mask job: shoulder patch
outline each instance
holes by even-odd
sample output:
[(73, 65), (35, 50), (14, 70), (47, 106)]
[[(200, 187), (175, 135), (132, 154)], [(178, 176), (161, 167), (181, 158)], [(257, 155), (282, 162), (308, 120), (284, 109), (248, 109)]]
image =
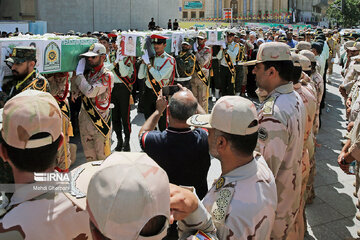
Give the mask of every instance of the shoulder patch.
[(273, 114), (273, 110), (276, 98), (278, 97), (274, 96), (271, 96), (264, 104), (262, 108), (264, 115), (271, 115)]

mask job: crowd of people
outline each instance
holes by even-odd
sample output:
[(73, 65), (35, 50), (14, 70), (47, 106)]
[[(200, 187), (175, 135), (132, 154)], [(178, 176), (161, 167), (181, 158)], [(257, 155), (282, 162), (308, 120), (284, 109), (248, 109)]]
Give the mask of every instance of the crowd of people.
[[(260, 28), (227, 28), (222, 45), (207, 46), (207, 32), (199, 30), (195, 39), (183, 39), (179, 54), (165, 53), (167, 37), (160, 34), (150, 36), (156, 56), (150, 57), (147, 51), (140, 57), (124, 56), (116, 42), (117, 32), (85, 34), (99, 38), (81, 57), (75, 71), (42, 75), (36, 71), (36, 48), (17, 46), (6, 61), (13, 75), (10, 81), (5, 81), (2, 87), (3, 109), (0, 151), (0, 182), (20, 184), (14, 193), (2, 194), (0, 209), (0, 239), (225, 239), (304, 239), (307, 229), (305, 207), (315, 199), (314, 182), (316, 170), (316, 137), (321, 127), (321, 114), (326, 93), (327, 76), (332, 74), (336, 56), (341, 60), (343, 83), (338, 88), (345, 102), (348, 132), (338, 162), (343, 172), (356, 175), (354, 195), (358, 196), (360, 181), (358, 164), (353, 164), (359, 161), (360, 101), (358, 97), (360, 83), (360, 34), (350, 31), (341, 36), (337, 29), (314, 28), (301, 30), (281, 27), (264, 30)], [(49, 172), (71, 173), (71, 191), (34, 191), (34, 172)], [(142, 153), (130, 152), (130, 107), (133, 103), (137, 106), (138, 114), (144, 114), (146, 119), (138, 134)], [(70, 143), (70, 138), (79, 133), (87, 162), (72, 170), (71, 165), (76, 159), (76, 146)], [(211, 157), (218, 159), (221, 165), (221, 175), (208, 190), (207, 179)], [(116, 148), (111, 152), (111, 137), (114, 130), (117, 140)]]

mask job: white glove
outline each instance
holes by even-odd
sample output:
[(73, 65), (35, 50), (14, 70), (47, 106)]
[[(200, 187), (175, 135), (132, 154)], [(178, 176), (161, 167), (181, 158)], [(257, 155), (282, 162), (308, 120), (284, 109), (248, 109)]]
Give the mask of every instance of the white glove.
[(334, 63), (335, 62), (335, 58), (332, 58), (331, 61), (331, 63)]
[(78, 63), (76, 70), (76, 73), (77, 77), (79, 75), (83, 75), (85, 68), (86, 60), (85, 58), (81, 58)]
[(124, 58), (124, 57), (119, 50), (117, 53), (117, 56), (115, 62), (117, 63), (123, 60)]
[(144, 56), (143, 54), (142, 58), (145, 63), (145, 64), (149, 64), (150, 62), (149, 56), (147, 50), (144, 50)]
[(227, 47), (225, 40), (224, 42), (223, 40), (222, 45), (223, 49), (226, 49)]
[(196, 52), (198, 51), (197, 46), (198, 48), (198, 45), (196, 41), (193, 46), (193, 51)]

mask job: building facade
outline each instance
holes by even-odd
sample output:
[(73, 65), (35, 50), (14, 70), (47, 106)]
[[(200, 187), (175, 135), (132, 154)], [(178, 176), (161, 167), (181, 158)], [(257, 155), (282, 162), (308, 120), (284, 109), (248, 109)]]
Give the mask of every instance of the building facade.
[(182, 0), (88, 0), (4, 0), (0, 0), (0, 20), (13, 20), (17, 21), (26, 20), (39, 20), (47, 22), (47, 32), (61, 32), (65, 33), (72, 29), (76, 32), (99, 31), (110, 31), (114, 29), (120, 29), (125, 30), (130, 29), (147, 30), (148, 23), (152, 17), (157, 25), (165, 28), (169, 19), (181, 19), (181, 8)]
[[(288, 15), (295, 16), (287, 19), (297, 22), (308, 22), (321, 21), (325, 13), (324, 9), (326, 10), (328, 0), (182, 0), (182, 16), (184, 19), (205, 18), (223, 18), (223, 8), (232, 8), (234, 18), (254, 16), (265, 16)], [(189, 6), (193, 6), (195, 8), (189, 9)]]

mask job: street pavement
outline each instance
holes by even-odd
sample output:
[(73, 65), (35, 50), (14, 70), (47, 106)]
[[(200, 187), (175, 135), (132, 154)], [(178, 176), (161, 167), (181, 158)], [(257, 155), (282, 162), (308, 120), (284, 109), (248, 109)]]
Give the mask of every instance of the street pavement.
[[(332, 84), (327, 84), (326, 102), (326, 106), (323, 110), (321, 118), (322, 122), (321, 128), (317, 137), (317, 142), (320, 146), (316, 149), (316, 166), (315, 189), (316, 197), (313, 204), (306, 206), (306, 213), (308, 224), (308, 233), (305, 238), (306, 240), (319, 239), (335, 240), (353, 238), (357, 237), (357, 230), (360, 229), (360, 222), (356, 220), (355, 215), (357, 210), (355, 204), (357, 200), (353, 195), (354, 190), (353, 183), (356, 178), (352, 175), (348, 175), (342, 172), (337, 163), (337, 159), (342, 147), (340, 142), (343, 138), (346, 126), (344, 106), (338, 88), (341, 82), (340, 67), (336, 64), (334, 67), (334, 72), (330, 79)], [(141, 151), (138, 138), (138, 134), (141, 127), (145, 120), (143, 114), (137, 114), (137, 106), (132, 105), (131, 114), (131, 122), (132, 126), (131, 141), (131, 150), (136, 153)], [(212, 158), (210, 169), (208, 175), (208, 185), (211, 186), (215, 179), (219, 177), (221, 173), (221, 168), (218, 160)], [(78, 136), (70, 140), (78, 145), (77, 159), (72, 168), (85, 162), (85, 159), (79, 138)], [(116, 135), (113, 133), (112, 151), (116, 146)]]

